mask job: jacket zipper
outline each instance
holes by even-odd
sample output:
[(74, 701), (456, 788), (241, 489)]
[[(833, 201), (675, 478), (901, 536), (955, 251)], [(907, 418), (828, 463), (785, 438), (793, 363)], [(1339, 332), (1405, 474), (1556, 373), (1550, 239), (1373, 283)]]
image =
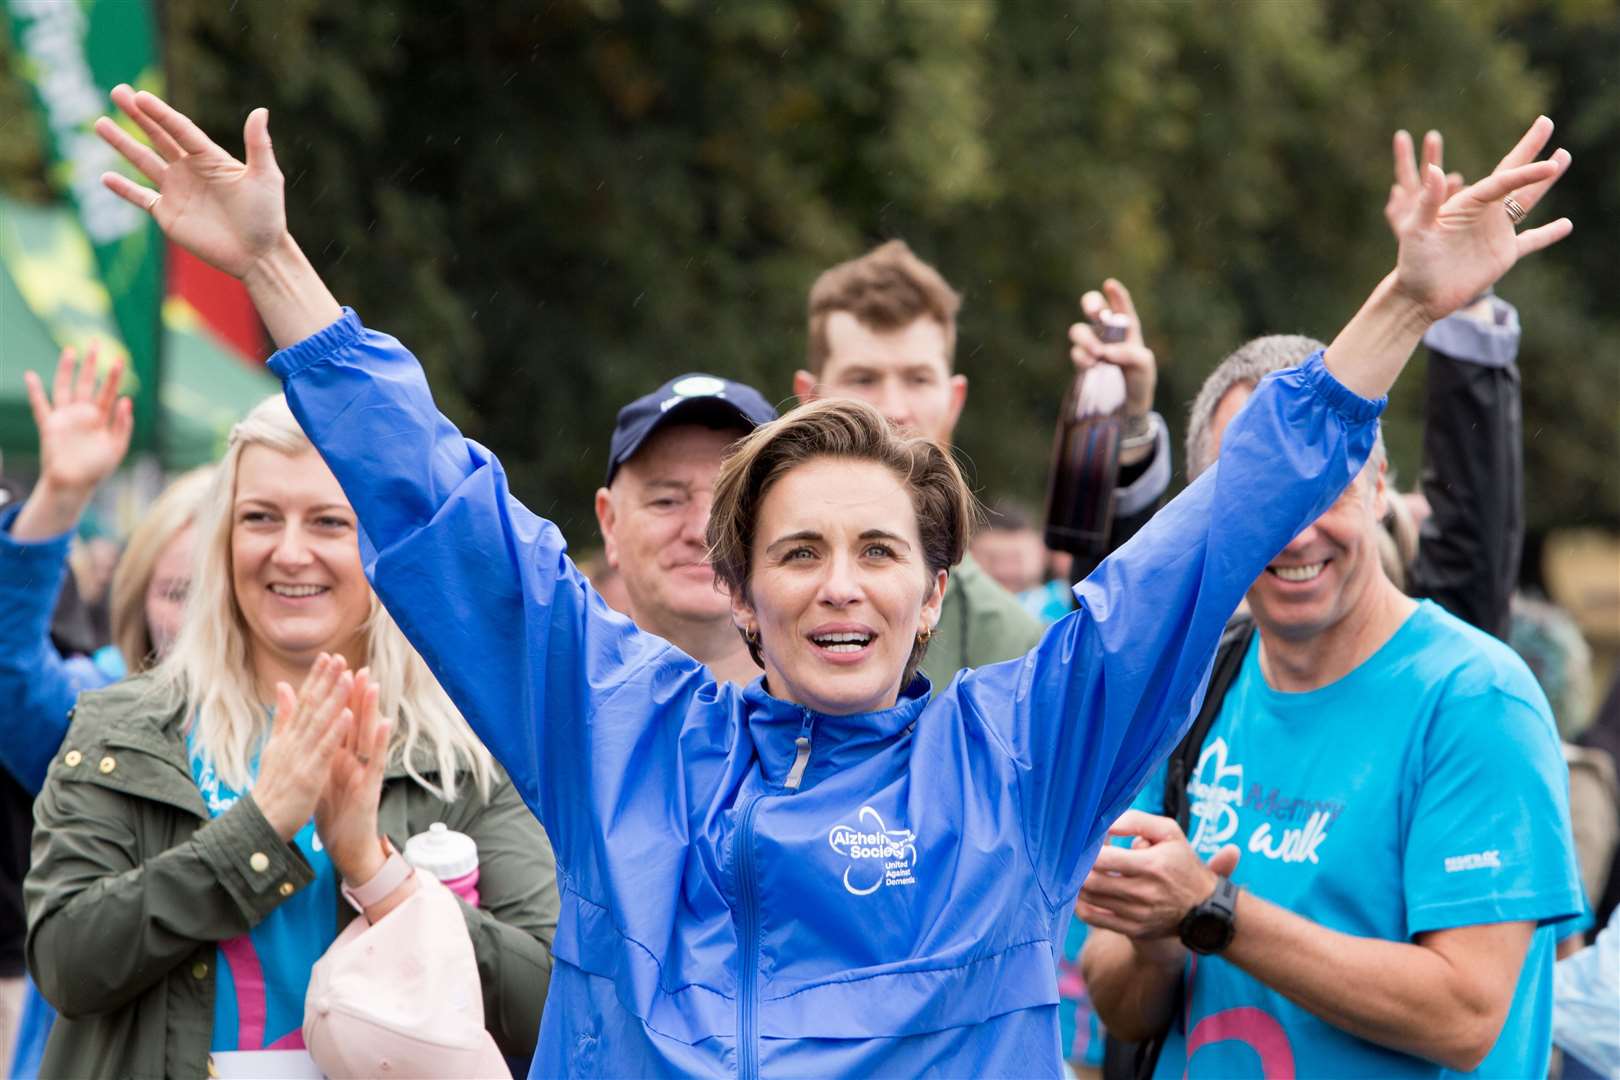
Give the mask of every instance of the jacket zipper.
[(795, 758), (783, 785), (786, 790), (795, 792), (799, 790), (810, 759), (811, 745), (812, 713), (806, 708), (800, 732), (795, 741)]
[[(739, 968), (738, 1006), (739, 1014), (737, 1052), (739, 1078), (751, 1080), (759, 1075), (758, 1048), (758, 972), (761, 950), (756, 870), (754, 862), (754, 819), (763, 795), (756, 795), (744, 809), (738, 825), (737, 840), (737, 866), (740, 904), (739, 923), (742, 953)], [(783, 786), (786, 791), (799, 790), (809, 760), (813, 714), (805, 708), (800, 732), (795, 741), (795, 759)]]
[(756, 796), (743, 812), (738, 831), (738, 862), (739, 890), (741, 902), (740, 923), (743, 950), (739, 972), (738, 1006), (739, 1012), (737, 1053), (739, 1080), (751, 1080), (758, 1076), (757, 1031), (757, 978), (760, 949), (757, 887), (753, 845), (754, 818), (761, 796)]

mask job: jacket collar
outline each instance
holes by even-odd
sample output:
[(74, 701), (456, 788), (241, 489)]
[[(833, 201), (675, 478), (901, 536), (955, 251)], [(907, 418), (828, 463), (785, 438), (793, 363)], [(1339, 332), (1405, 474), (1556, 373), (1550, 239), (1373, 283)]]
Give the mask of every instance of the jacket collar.
[(782, 787), (794, 764), (799, 736), (810, 738), (810, 763), (802, 789), (812, 786), (810, 778), (859, 762), (908, 733), (928, 704), (932, 690), (928, 679), (919, 672), (894, 706), (884, 710), (846, 715), (830, 715), (775, 697), (766, 689), (764, 676), (756, 677), (743, 692), (746, 727), (766, 781)]

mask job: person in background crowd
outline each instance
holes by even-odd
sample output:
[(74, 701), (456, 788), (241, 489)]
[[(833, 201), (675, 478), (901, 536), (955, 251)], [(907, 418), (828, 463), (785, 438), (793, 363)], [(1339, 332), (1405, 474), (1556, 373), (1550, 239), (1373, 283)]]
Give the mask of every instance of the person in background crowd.
[(1044, 544), (1041, 530), (1023, 507), (1009, 500), (999, 500), (988, 509), (984, 523), (975, 533), (970, 549), (972, 557), (995, 582), (1016, 597), (1025, 610), (1045, 627), (1074, 608), (1068, 582), (1048, 577), (1049, 553)]
[[(0, 509), (0, 701), (7, 702), (0, 757), (8, 806), (18, 827), (8, 832), (12, 849), (5, 854), (13, 916), (5, 929), (15, 944), (18, 983), (22, 982), (25, 924), (22, 891), (33, 821), (32, 805), (68, 725), (69, 714), (79, 691), (98, 688), (147, 667), (176, 636), (191, 570), (191, 522), (212, 475), (208, 466), (190, 472), (167, 487), (137, 525), (114, 573), (110, 607), (112, 645), (94, 637), (65, 640), (55, 632), (54, 607), (75, 588), (66, 570), (71, 539), (96, 489), (113, 473), (126, 452), (131, 428), (126, 406), (116, 405), (122, 362), (114, 359), (97, 387), (94, 348), (76, 368), (74, 349), (60, 355), (50, 397), (32, 371), (23, 376), (40, 441), (41, 476), (25, 502)], [(15, 1055), (8, 1043), (0, 1060), (10, 1064), (10, 1076), (34, 1076), (55, 1014), (31, 988), (24, 999)]]
[[(1506, 646), (1429, 601), (1413, 601), (1389, 582), (1376, 550), (1387, 497), (1382, 446), (1337, 502), (1293, 539), (1254, 582), (1247, 599), (1258, 632), (1229, 633), (1205, 709), (1216, 709), (1190, 776), (1169, 782), (1161, 771), (1111, 831), (1131, 846), (1103, 848), (1081, 891), (1077, 910), (1093, 927), (1082, 962), (1091, 996), (1110, 1033), (1138, 1041), (1163, 1037), (1154, 1074), (1161, 1077), (1242, 1074), (1433, 1076), (1445, 1069), (1486, 1075), (1541, 1076), (1549, 1054), (1554, 924), (1584, 911), (1570, 835), (1566, 781), (1549, 707), (1527, 668)], [(1226, 359), (1206, 381), (1193, 407), (1188, 436), (1189, 473), (1198, 476), (1237, 432), (1232, 426), (1266, 373), (1287, 368), (1317, 346), (1305, 339), (1274, 337), (1253, 341)], [(1535, 159), (1552, 133), (1541, 117), (1497, 170), (1515, 169)], [(1397, 232), (1403, 241), (1440, 176), (1436, 146)], [(1191, 837), (1165, 810), (1179, 782), (1191, 806)], [(1514, 197), (1528, 211), (1551, 184), (1552, 177)], [(1551, 157), (1554, 178), (1569, 162), (1560, 150)]]
[[(1593, 694), (1590, 649), (1572, 615), (1553, 603), (1520, 594), (1513, 598), (1510, 643), (1527, 664), (1550, 701), (1569, 771), (1570, 808), (1576, 851), (1588, 903), (1594, 911), (1599, 907), (1606, 878), (1620, 839), (1620, 786), (1617, 782), (1615, 761), (1602, 747), (1584, 747), (1576, 742), (1592, 720)], [(1564, 934), (1578, 933), (1588, 927), (1585, 923), (1560, 928)], [(1565, 937), (1565, 945), (1579, 947), (1572, 937)]]
[(75, 579), (77, 591), (83, 600), (98, 636), (110, 635), (110, 592), (113, 575), (121, 554), (121, 546), (116, 538), (106, 533), (94, 515), (86, 514), (80, 521), (74, 542), (70, 545), (69, 568)]
[(604, 542), (604, 562), (620, 575), (629, 604), (628, 614), (641, 628), (665, 638), (708, 667), (719, 680), (747, 684), (760, 673), (732, 626), (729, 599), (716, 585), (706, 538), (714, 481), (728, 448), (754, 427), (775, 418), (775, 409), (752, 387), (704, 374), (685, 374), (620, 409), (613, 434), (605, 483), (595, 494), (595, 511)]
[[(160, 190), (105, 173), (107, 187), (152, 215), (169, 238), (241, 278), (281, 349), (271, 362), (300, 418), (356, 503), (377, 585), (559, 841), (569, 925), (535, 1073), (760, 1072), (1056, 1074), (1054, 933), (1111, 817), (1171, 744), (1201, 692), (1221, 626), (1273, 551), (1329, 507), (1372, 450), (1381, 402), (1424, 330), (1528, 254), (1569, 234), (1567, 219), (1516, 234), (1504, 198), (1538, 199), (1561, 163), (1517, 161), (1449, 199), (1434, 169), (1402, 233), (1397, 265), (1327, 350), (1261, 384), (1228, 433), (1222, 459), (1077, 589), (1081, 604), (1024, 659), (959, 675), (936, 699), (915, 672), (941, 611), (949, 570), (963, 552), (972, 500), (951, 458), (935, 442), (899, 439), (870, 405), (816, 401), (750, 435), (720, 474), (709, 540), (739, 628), (768, 673), (745, 691), (717, 683), (702, 665), (606, 611), (568, 560), (560, 534), (509, 497), (499, 464), (439, 415), (414, 357), (340, 308), (286, 230), (281, 180), (262, 108), (248, 116), (244, 165), (155, 96), (119, 86), (114, 99), (156, 145), (148, 149), (105, 117), (95, 128)], [(1029, 870), (1009, 872), (1007, 852), (1023, 852)], [(857, 824), (836, 825), (858, 804)]]
[[(836, 395), (868, 401), (899, 429), (921, 434), (948, 448), (967, 398), (967, 377), (953, 371), (959, 296), (936, 270), (916, 256), (903, 241), (893, 240), (819, 275), (809, 294), (807, 367), (794, 374), (793, 389), (801, 403)], [(922, 670), (941, 689), (958, 670), (999, 662), (1025, 653), (1038, 641), (1042, 625), (968, 557), (950, 573), (943, 611)], [(1116, 540), (1121, 543), (1150, 515), (1169, 485), (1168, 428), (1151, 410), (1156, 371), (1152, 352), (1143, 347), (1133, 313), (1130, 342), (1108, 347), (1103, 361), (1119, 364), (1126, 377), (1129, 451), (1124, 455), (1117, 501)], [(1094, 362), (1088, 352), (1076, 364)]]
[(557, 905), (552, 859), (544, 834), (365, 583), (353, 510), (279, 394), (256, 407), (237, 427), (195, 524), (197, 556), (185, 618), (164, 659), (146, 674), (82, 697), (37, 803), (33, 866), (26, 880), (29, 965), (44, 995), (60, 1012), (41, 1065), (45, 1075), (205, 1076), (215, 1055), (239, 1050), (299, 1050), (309, 970), (354, 913), (340, 898), (341, 883), (375, 923), (412, 889), (396, 855), (409, 836), (440, 820), (477, 841), (480, 907), (462, 906), (483, 983), (485, 1023), (504, 1053), (522, 1058), (532, 1051), (546, 988)]
[(1620, 1080), (1620, 914), (1611, 914), (1594, 943), (1557, 964), (1554, 983), (1553, 1020), (1553, 1040), (1565, 1052), (1563, 1080), (1587, 1080), (1591, 1077)]

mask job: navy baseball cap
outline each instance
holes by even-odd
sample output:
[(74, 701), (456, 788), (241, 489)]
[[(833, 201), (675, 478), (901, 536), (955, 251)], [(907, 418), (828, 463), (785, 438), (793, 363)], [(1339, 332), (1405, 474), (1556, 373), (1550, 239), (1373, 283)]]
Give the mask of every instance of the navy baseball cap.
[(634, 455), (654, 432), (669, 424), (694, 424), (717, 429), (738, 428), (746, 432), (777, 417), (776, 410), (758, 391), (744, 384), (702, 373), (688, 373), (670, 380), (653, 392), (635, 400), (619, 411), (611, 440), (606, 482), (610, 486), (619, 467)]

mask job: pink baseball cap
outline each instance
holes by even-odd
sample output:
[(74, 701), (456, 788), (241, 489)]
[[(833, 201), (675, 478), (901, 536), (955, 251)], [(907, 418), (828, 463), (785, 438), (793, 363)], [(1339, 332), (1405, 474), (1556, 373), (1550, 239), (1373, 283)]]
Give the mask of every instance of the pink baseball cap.
[(314, 967), (307, 993), (303, 1032), (306, 1047), (320, 1069), (330, 1078), (434, 1077), (510, 1079), (511, 1074), (491, 1035), (485, 1030), (482, 994), (473, 948), (460, 907), (449, 889), (427, 874), (417, 874), (417, 891), (373, 926), (362, 915), (352, 921)]

